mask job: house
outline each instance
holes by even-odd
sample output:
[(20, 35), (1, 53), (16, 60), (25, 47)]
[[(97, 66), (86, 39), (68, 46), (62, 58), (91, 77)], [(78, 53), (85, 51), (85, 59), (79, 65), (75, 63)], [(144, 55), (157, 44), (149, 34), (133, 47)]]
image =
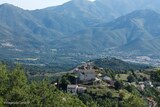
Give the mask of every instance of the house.
[(139, 90), (143, 91), (145, 87), (145, 86), (144, 82), (139, 82), (137, 87), (138, 87)]
[(102, 80), (98, 78), (95, 78), (95, 80), (93, 82), (94, 85), (99, 85), (100, 84)]
[(96, 76), (98, 77), (102, 77), (102, 74), (100, 73)]
[(144, 82), (138, 82), (139, 85), (144, 84)]
[(80, 81), (87, 82), (88, 81), (95, 80), (96, 76), (96, 74), (94, 70), (79, 70), (73, 73), (76, 73)]
[(102, 78), (103, 80), (104, 81), (108, 83), (110, 87), (111, 86), (114, 87), (114, 85), (115, 81), (110, 78), (111, 77), (106, 76)]
[(155, 87), (159, 90), (160, 90), (160, 86)]
[(70, 93), (76, 94), (77, 92), (78, 85), (68, 85), (67, 88), (67, 92)]
[(112, 79), (110, 77), (106, 76), (104, 78), (103, 76), (103, 81), (111, 81)]
[(113, 87), (114, 87), (115, 82), (116, 81), (112, 80), (108, 82), (112, 88)]
[(105, 70), (102, 68), (100, 68), (100, 70)]
[(86, 70), (92, 69), (91, 65), (90, 64), (86, 64), (85, 67)]
[(77, 93), (84, 93), (85, 92), (87, 88), (85, 87), (78, 87), (77, 89)]
[(140, 84), (142, 85), (138, 85), (138, 89), (142, 91), (144, 90), (145, 86), (144, 84)]
[(97, 78), (95, 78), (95, 82), (101, 82), (101, 79)]
[(56, 82), (53, 84), (56, 86), (59, 84)]
[(145, 81), (145, 85), (149, 87), (153, 87), (153, 85), (151, 81)]
[(157, 107), (157, 101), (156, 103), (152, 97), (148, 97), (147, 99), (149, 107)]
[(77, 85), (68, 85), (67, 88), (67, 92), (70, 93), (74, 94), (78, 93), (82, 93), (88, 88), (84, 87), (80, 87)]

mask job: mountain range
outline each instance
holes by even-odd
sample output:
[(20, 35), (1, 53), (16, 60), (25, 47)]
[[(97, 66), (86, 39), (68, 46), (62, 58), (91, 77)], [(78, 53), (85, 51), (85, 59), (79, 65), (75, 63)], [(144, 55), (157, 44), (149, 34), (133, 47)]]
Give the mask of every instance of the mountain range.
[(120, 0), (97, 0), (93, 2), (86, 0), (72, 0), (60, 6), (55, 6), (37, 10), (25, 10), (21, 8), (8, 4), (4, 4), (0, 5), (0, 58), (9, 59), (13, 59), (17, 61), (20, 61), (34, 64), (38, 62), (41, 63), (57, 63), (61, 66), (61, 62), (67, 63), (67, 61), (76, 62), (82, 61), (85, 59), (96, 58), (102, 55), (102, 53), (114, 55), (115, 54), (122, 55), (138, 55), (155, 56), (159, 56), (160, 48), (160, 6), (159, 8), (160, 0)]

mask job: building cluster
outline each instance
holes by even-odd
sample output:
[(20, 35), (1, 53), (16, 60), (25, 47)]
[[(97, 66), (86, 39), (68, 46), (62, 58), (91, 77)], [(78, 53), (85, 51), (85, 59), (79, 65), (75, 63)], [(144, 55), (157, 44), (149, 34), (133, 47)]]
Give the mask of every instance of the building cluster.
[(151, 81), (147, 81), (143, 82), (139, 82), (137, 86), (139, 90), (143, 91), (145, 88), (146, 87), (153, 87), (153, 85)]
[[(105, 76), (103, 75), (94, 68), (92, 64), (91, 66), (91, 63), (84, 63), (83, 65), (78, 67), (73, 70), (73, 73), (76, 75), (78, 83), (81, 84), (83, 84), (85, 86), (91, 84), (91, 85), (95, 84), (93, 85), (98, 85), (102, 83), (102, 81), (108, 84), (107, 86), (111, 86), (114, 87), (114, 83), (116, 82), (109, 77), (105, 75)], [(86, 87), (82, 87), (77, 85), (77, 81), (76, 84), (68, 85), (67, 88), (67, 92), (75, 94), (76, 93), (82, 93), (87, 89)], [(102, 68), (99, 70), (103, 70)]]

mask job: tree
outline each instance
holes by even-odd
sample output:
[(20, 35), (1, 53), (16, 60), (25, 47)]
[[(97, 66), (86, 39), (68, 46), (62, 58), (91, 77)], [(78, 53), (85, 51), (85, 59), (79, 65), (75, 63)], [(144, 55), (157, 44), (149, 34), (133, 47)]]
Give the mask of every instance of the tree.
[(33, 107), (35, 106), (40, 107), (44, 107), (42, 106), (46, 104), (46, 99), (48, 92), (49, 89), (47, 85), (46, 81), (43, 80), (43, 81), (39, 83), (40, 82), (32, 82), (30, 86), (30, 98), (29, 96), (31, 103), (30, 101), (30, 105)]
[(160, 69), (158, 69), (157, 72), (160, 76)]
[(91, 101), (92, 102), (87, 102), (87, 105), (86, 103), (87, 107), (98, 107), (97, 102)]
[(83, 104), (91, 103), (93, 101), (92, 96), (86, 93), (83, 93), (79, 95), (79, 99), (83, 102), (85, 103)]
[(130, 82), (130, 83), (135, 81), (135, 79), (133, 75), (129, 75), (127, 78), (128, 82)]
[(86, 107), (84, 103), (81, 101), (75, 96), (69, 95), (71, 94), (64, 93), (56, 88), (55, 86), (48, 83), (47, 81), (43, 80), (43, 81), (38, 83), (36, 82), (32, 82), (30, 89), (30, 102), (31, 100), (30, 105), (32, 107), (65, 107), (63, 106), (68, 107)]
[[(28, 102), (29, 100), (29, 92), (28, 81), (24, 71), (23, 70), (20, 65), (17, 65), (15, 69), (10, 73), (9, 78), (9, 87), (5, 96), (5, 99), (9, 102), (19, 102), (17, 103), (24, 102)], [(20, 105), (15, 105), (13, 107), (15, 106), (16, 107)], [(28, 106), (26, 105), (24, 104), (24, 106)]]
[(10, 82), (11, 88), (15, 86), (18, 87), (20, 87), (21, 88), (26, 86), (28, 82), (27, 77), (24, 71), (21, 67), (20, 65), (17, 65), (15, 69), (11, 72), (10, 77)]
[(69, 80), (67, 78), (63, 77), (62, 77), (60, 81), (61, 82), (57, 84), (59, 84), (59, 88), (66, 91), (67, 89), (67, 85), (70, 84), (71, 84)]
[(119, 97), (122, 101), (123, 100), (125, 96), (125, 91), (124, 93), (123, 91), (119, 93)]
[(0, 64), (0, 96), (4, 96), (6, 93), (9, 86), (7, 85), (8, 83), (8, 79), (9, 81), (7, 70), (6, 65), (4, 65)]
[(118, 90), (122, 88), (123, 87), (123, 83), (119, 81), (116, 81), (114, 84), (116, 90)]
[(107, 96), (108, 98), (112, 98), (112, 92), (108, 91), (107, 94)]
[(107, 99), (99, 99), (101, 98), (95, 100), (97, 101), (99, 107), (117, 107), (118, 104), (119, 103), (114, 100), (106, 98)]
[(147, 77), (143, 77), (143, 81), (147, 81), (149, 79)]
[(0, 97), (0, 107), (4, 107), (4, 102), (2, 97)]
[(155, 82), (160, 81), (160, 70), (157, 70), (157, 72), (151, 72), (151, 80), (153, 81), (157, 81)]
[(126, 90), (129, 92), (133, 92), (134, 90), (134, 86), (132, 85), (128, 85), (127, 87), (126, 85)]
[(113, 79), (115, 79), (115, 75), (116, 75), (115, 71), (109, 69), (105, 69), (105, 71), (106, 75), (112, 78)]
[[(5, 66), (4, 65), (0, 65), (0, 91), (1, 89), (0, 96), (0, 107), (3, 107), (4, 103), (5, 102), (3, 101), (17, 103), (9, 106), (16, 107), (65, 107), (86, 107), (86, 105), (80, 100), (75, 96), (65, 93), (64, 93), (56, 88), (56, 87), (45, 80), (38, 82), (32, 82), (30, 85), (29, 82), (25, 73), (19, 64), (12, 72), (9, 72), (7, 71)], [(5, 82), (6, 81), (8, 82)]]
[(146, 107), (145, 103), (143, 99), (137, 96), (132, 94), (128, 99), (124, 100), (123, 105), (123, 107)]

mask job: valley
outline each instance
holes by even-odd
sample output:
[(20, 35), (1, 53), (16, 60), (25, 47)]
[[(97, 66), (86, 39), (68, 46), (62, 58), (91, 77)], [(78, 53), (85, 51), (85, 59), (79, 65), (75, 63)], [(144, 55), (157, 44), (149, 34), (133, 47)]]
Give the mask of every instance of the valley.
[[(160, 8), (156, 5), (160, 2), (157, 0), (153, 3), (149, 0), (147, 3), (143, 0), (139, 3), (139, 0), (132, 1), (128, 1), (133, 5), (127, 6), (128, 2), (124, 0), (120, 4), (117, 0), (112, 1), (108, 0), (108, 2), (104, 0), (96, 0), (95, 2), (91, 2), (87, 0), (73, 0), (59, 6), (49, 7), (43, 9), (35, 10), (25, 10), (21, 8), (14, 6), (10, 4), (4, 4), (0, 5), (0, 59), (5, 60), (11, 60), (20, 63), (31, 65), (44, 65), (56, 64), (59, 68), (64, 66), (69, 66), (69, 68), (72, 68), (84, 61), (101, 58), (110, 57), (115, 57), (126, 61), (138, 63), (150, 64), (154, 66), (159, 66), (159, 61), (160, 43), (158, 42), (160, 37), (160, 26), (159, 28), (160, 13), (159, 12)], [(114, 6), (118, 2), (118, 6), (115, 9)], [(123, 6), (123, 8), (117, 8)], [(139, 5), (134, 5), (138, 3)], [(108, 5), (107, 3), (112, 4)]]
[[(33, 10), (30, 8), (26, 9), (22, 6), (18, 6), (22, 4), (13, 5), (12, 0), (11, 4), (0, 1), (0, 107), (85, 107), (160, 107), (160, 24), (160, 0), (91, 0), (75, 0), (65, 1), (60, 5), (50, 6)], [(33, 5), (41, 5), (37, 3), (44, 3), (40, 0), (36, 3), (28, 0), (29, 6)], [(55, 0), (51, 2), (55, 2), (59, 3), (63, 0)], [(50, 2), (52, 1), (46, 0), (45, 2)]]

